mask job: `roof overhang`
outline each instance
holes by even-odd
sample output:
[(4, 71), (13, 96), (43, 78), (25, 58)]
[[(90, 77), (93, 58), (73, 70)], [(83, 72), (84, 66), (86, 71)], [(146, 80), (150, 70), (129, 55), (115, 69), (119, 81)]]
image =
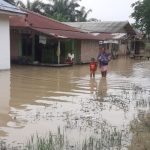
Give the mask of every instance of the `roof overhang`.
[(19, 16), (26, 15), (28, 13), (23, 12), (19, 13), (21, 12), (14, 12), (8, 11), (0, 10), (0, 14), (2, 14), (12, 16), (16, 15)]

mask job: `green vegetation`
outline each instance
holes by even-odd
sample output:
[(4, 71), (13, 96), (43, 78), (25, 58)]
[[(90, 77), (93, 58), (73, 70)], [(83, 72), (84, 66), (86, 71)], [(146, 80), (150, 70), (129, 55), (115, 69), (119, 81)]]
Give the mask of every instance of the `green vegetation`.
[(136, 28), (137, 28), (144, 32), (148, 35), (150, 34), (150, 16), (149, 18), (150, 10), (150, 0), (146, 0), (140, 1), (140, 0), (132, 4), (132, 6), (134, 10), (134, 11), (131, 15), (131, 17), (135, 19), (135, 24), (134, 24)]
[(86, 12), (85, 7), (81, 7), (79, 3), (80, 0), (51, 0), (47, 2), (49, 3), (43, 3), (43, 1), (41, 0), (35, 0), (32, 2), (29, 0), (27, 0), (27, 4), (26, 5), (20, 0), (4, 0), (12, 4), (14, 4), (22, 8), (26, 8), (27, 9), (41, 14), (54, 19), (65, 22), (69, 22), (82, 21), (82, 22), (87, 21), (87, 17), (90, 12), (92, 11), (91, 9), (87, 11)]
[(58, 128), (58, 134), (56, 135), (52, 135), (50, 132), (49, 135), (46, 137), (41, 137), (37, 134), (36, 136), (31, 136), (31, 138), (27, 143), (25, 147), (28, 150), (63, 150), (64, 144), (64, 137), (60, 132), (60, 128)]
[(101, 133), (93, 135), (89, 137), (78, 143), (79, 142), (72, 142), (71, 139), (60, 132), (60, 128), (58, 128), (58, 131), (56, 135), (52, 135), (52, 134), (50, 131), (48, 135), (44, 137), (40, 136), (37, 134), (33, 136), (28, 140), (26, 144), (14, 147), (7, 146), (5, 142), (1, 142), (0, 147), (0, 149), (5, 150), (98, 150), (114, 148), (118, 149), (118, 150), (122, 148), (122, 139), (123, 141), (126, 137), (123, 131), (117, 131), (116, 128), (111, 127), (109, 128), (106, 127), (101, 129)]

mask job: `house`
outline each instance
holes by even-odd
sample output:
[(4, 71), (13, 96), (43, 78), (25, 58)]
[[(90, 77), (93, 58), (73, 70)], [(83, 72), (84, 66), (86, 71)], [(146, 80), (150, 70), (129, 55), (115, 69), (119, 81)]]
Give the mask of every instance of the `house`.
[(20, 10), (16, 7), (2, 0), (0, 2), (0, 70), (9, 69), (10, 69), (10, 33), (9, 20), (9, 16), (18, 15), (22, 15), (26, 14), (24, 12)]
[(66, 24), (86, 32), (91, 33), (96, 35), (97, 33), (97, 36), (102, 37), (103, 40), (100, 40), (100, 44), (107, 46), (107, 50), (108, 48), (111, 52), (115, 50), (116, 53), (116, 50), (119, 55), (125, 55), (129, 52), (128, 51), (133, 49), (135, 45), (134, 38), (136, 34), (135, 30), (132, 27), (129, 23), (128, 21), (117, 21), (119, 22), (111, 21), (103, 21), (101, 22), (66, 22)]
[(53, 19), (46, 17), (34, 12), (27, 10), (23, 10), (28, 14), (25, 16), (13, 16), (10, 18), (11, 34), (11, 60), (14, 62), (28, 63), (39, 64), (65, 64), (68, 54), (69, 53), (74, 55), (74, 63), (86, 63), (90, 61), (91, 57), (97, 57), (98, 52), (99, 50), (98, 37), (89, 33), (81, 31), (75, 28), (62, 23)]

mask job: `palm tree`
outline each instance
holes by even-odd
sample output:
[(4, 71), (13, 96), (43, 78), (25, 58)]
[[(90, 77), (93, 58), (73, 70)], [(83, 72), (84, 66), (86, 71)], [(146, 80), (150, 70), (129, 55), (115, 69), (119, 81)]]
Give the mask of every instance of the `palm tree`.
[(81, 0), (49, 0), (49, 3), (47, 4), (45, 4), (41, 1), (43, 0), (35, 0), (32, 2), (29, 0), (27, 0), (27, 4), (25, 4), (21, 1), (23, 0), (4, 0), (10, 3), (14, 3), (18, 6), (22, 8), (24, 8), (41, 14), (55, 19), (61, 21), (65, 22), (67, 21), (71, 22), (80, 21), (87, 21), (87, 17), (91, 10), (86, 11), (85, 8), (86, 7), (80, 7), (79, 3), (77, 3)]
[(35, 0), (32, 2), (29, 1), (31, 0), (27, 0), (27, 4), (25, 5), (21, 0), (17, 0), (16, 3), (16, 5), (22, 8), (24, 8), (35, 12), (39, 13), (43, 15), (44, 13), (43, 14), (45, 5), (41, 0)]
[(90, 10), (86, 12), (85, 9), (85, 7), (81, 7), (80, 9), (80, 4), (79, 6), (78, 1), (81, 1), (79, 0), (49, 0), (50, 4), (49, 5), (45, 11), (46, 15), (60, 21), (69, 21), (74, 22), (78, 20), (85, 21), (86, 21), (87, 15), (92, 11)]
[(22, 8), (26, 8), (26, 6), (22, 1), (18, 0), (16, 1), (16, 5)]
[(28, 3), (28, 7), (30, 7), (30, 11), (31, 10), (35, 12), (39, 13), (43, 15), (45, 15), (45, 10), (46, 4), (43, 3), (42, 0), (36, 0), (32, 3)]
[(82, 22), (86, 22), (87, 21), (87, 17), (90, 12), (92, 12), (92, 10), (91, 9), (86, 12), (85, 9), (85, 7), (81, 7), (79, 11), (78, 12), (77, 17), (77, 21)]

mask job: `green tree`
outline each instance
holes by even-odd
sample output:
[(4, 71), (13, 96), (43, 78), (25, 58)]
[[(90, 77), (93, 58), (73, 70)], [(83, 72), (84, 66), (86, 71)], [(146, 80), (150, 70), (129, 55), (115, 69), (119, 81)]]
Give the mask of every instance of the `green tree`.
[(49, 0), (49, 3), (46, 4), (41, 1), (43, 0), (35, 0), (32, 2), (29, 0), (27, 0), (27, 4), (25, 4), (21, 1), (23, 0), (4, 0), (6, 1), (13, 2), (11, 1), (15, 2), (16, 5), (22, 8), (24, 8), (41, 14), (57, 20), (64, 22), (73, 22), (77, 21), (81, 22), (87, 21), (87, 17), (90, 12), (92, 11), (91, 9), (87, 11), (86, 12), (85, 7), (81, 7), (78, 2), (81, 0)]
[(45, 15), (44, 11), (45, 13), (45, 8), (46, 4), (43, 3), (42, 0), (36, 0), (32, 3), (30, 3), (28, 7), (30, 7), (30, 11), (31, 10), (40, 14)]
[(136, 2), (131, 5), (133, 7), (134, 11), (131, 15), (131, 17), (135, 19), (135, 24), (134, 24), (136, 28), (137, 28), (149, 35), (150, 33), (150, 0), (146, 0), (140, 1), (140, 0)]
[(29, 0), (27, 0), (27, 4), (24, 4), (21, 0), (17, 0), (16, 3), (16, 5), (22, 8), (24, 8), (35, 12), (39, 13), (43, 15), (44, 14), (45, 4), (40, 0), (35, 0), (32, 2)]
[[(22, 1), (18, 0), (14, 3), (16, 3), (16, 5), (22, 8), (28, 8), (26, 6)], [(28, 3), (30, 2), (28, 1), (27, 1)]]
[(85, 11), (85, 7), (81, 7), (79, 11), (77, 11), (77, 21), (82, 22), (86, 22), (87, 21), (87, 17), (88, 15), (92, 10), (91, 9), (87, 11)]
[(70, 19), (72, 15), (71, 16), (72, 12), (70, 10), (71, 6), (70, 8), (70, 4), (68, 0), (51, 0), (49, 4), (47, 6), (45, 10), (45, 15), (49, 17), (53, 18), (60, 21), (70, 21)]
[(63, 22), (68, 21), (72, 22), (79, 21), (85, 21), (87, 20), (87, 16), (91, 11), (92, 10), (85, 11), (85, 7), (80, 7), (79, 3), (77, 3), (81, 0), (52, 0), (48, 1), (50, 2), (45, 9), (45, 15), (46, 15), (60, 21), (65, 21)]

